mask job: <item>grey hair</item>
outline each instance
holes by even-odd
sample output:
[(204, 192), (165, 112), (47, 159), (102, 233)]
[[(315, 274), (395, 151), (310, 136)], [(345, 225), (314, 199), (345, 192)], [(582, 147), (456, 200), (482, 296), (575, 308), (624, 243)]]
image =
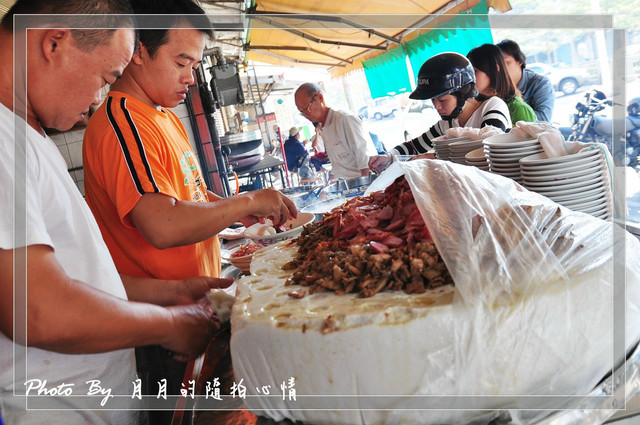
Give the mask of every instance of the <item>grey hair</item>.
[(23, 21), (22, 25), (37, 27), (43, 25), (60, 25), (64, 27), (72, 28), (71, 33), (79, 48), (85, 52), (89, 52), (98, 46), (108, 42), (118, 28), (129, 28), (135, 30), (133, 19), (129, 15), (134, 12), (127, 0), (96, 0), (89, 2), (85, 0), (17, 0), (1, 20), (0, 27), (7, 31), (21, 31), (25, 28), (13, 28), (13, 20), (15, 15), (29, 15)]
[(310, 97), (314, 96), (315, 94), (320, 93), (322, 94), (322, 91), (319, 85), (315, 83), (309, 82), (301, 84), (296, 91), (296, 93), (300, 92), (304, 92)]

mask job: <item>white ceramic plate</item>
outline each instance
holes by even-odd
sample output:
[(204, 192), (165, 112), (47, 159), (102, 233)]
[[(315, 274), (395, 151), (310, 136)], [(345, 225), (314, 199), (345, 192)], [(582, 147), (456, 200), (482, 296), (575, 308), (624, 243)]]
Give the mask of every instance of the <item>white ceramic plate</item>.
[(468, 152), (465, 156), (468, 159), (476, 160), (475, 159), (486, 159), (484, 151), (485, 150), (481, 147)]
[(498, 165), (492, 164), (491, 163), (490, 168), (492, 171), (501, 172), (512, 173), (516, 173), (520, 174), (520, 171), (518, 167), (496, 166)]
[(535, 165), (524, 163), (520, 160), (520, 168), (529, 171), (533, 170), (537, 172), (555, 172), (558, 170), (564, 170), (569, 167), (580, 167), (589, 168), (601, 163), (605, 163), (602, 157), (595, 156), (590, 158), (584, 158), (576, 160), (570, 162), (554, 164), (544, 165), (535, 164)]
[(607, 207), (594, 211), (582, 211), (582, 212), (595, 216), (599, 217), (607, 215), (611, 214), (610, 213), (609, 208)]
[(577, 161), (584, 160), (589, 161), (591, 157), (603, 154), (599, 149), (590, 149), (574, 154), (549, 158), (545, 153), (541, 153), (529, 156), (521, 159), (520, 162), (526, 165), (531, 164), (535, 164), (541, 166), (571, 162), (575, 163)]
[(492, 136), (486, 139), (484, 139), (483, 143), (488, 146), (494, 147), (521, 147), (539, 143), (538, 139), (522, 139), (510, 133), (505, 133), (507, 134), (503, 134)]
[(537, 140), (531, 140), (533, 141), (528, 141), (516, 143), (504, 144), (497, 145), (495, 144), (489, 144), (485, 142), (484, 147), (485, 150), (496, 153), (513, 153), (517, 152), (537, 150), (541, 149), (541, 147)]
[(559, 172), (554, 174), (544, 175), (533, 175), (522, 173), (524, 178), (532, 182), (551, 182), (549, 183), (564, 181), (571, 179), (578, 179), (581, 177), (600, 175), (605, 165), (601, 164), (597, 168), (591, 169), (584, 169), (576, 171), (564, 172)]
[(610, 221), (611, 219), (611, 213), (608, 211), (603, 213), (597, 214), (590, 214), (593, 216), (597, 218), (599, 218), (606, 221)]
[(485, 155), (515, 155), (528, 156), (533, 155), (538, 153), (542, 153), (541, 147), (535, 146), (531, 146), (526, 148), (508, 149), (493, 149), (486, 146), (484, 147)]
[(502, 164), (503, 166), (518, 167), (519, 170), (519, 163), (517, 159), (502, 159), (491, 157), (489, 157), (488, 162), (491, 164)]
[(576, 193), (567, 195), (558, 195), (549, 197), (556, 202), (560, 203), (576, 201), (576, 200), (583, 201), (589, 201), (601, 198), (601, 197), (606, 196), (607, 192), (604, 187), (598, 187), (585, 191), (580, 191)]
[(582, 164), (583, 163), (568, 165), (570, 164), (558, 164), (558, 166), (550, 167), (544, 167), (532, 166), (520, 163), (520, 167), (523, 173), (523, 174), (539, 176), (548, 175), (554, 175), (560, 172), (571, 172), (586, 169), (591, 169), (599, 166), (604, 165), (604, 161), (599, 160), (601, 159), (596, 158), (596, 160), (592, 161)]
[(588, 201), (583, 199), (576, 199), (572, 201), (554, 201), (562, 205), (575, 210), (580, 211), (591, 208), (596, 207), (603, 207), (607, 205), (608, 201), (605, 196), (601, 196), (596, 199)]
[(577, 187), (583, 187), (595, 183), (604, 181), (604, 176), (601, 174), (597, 174), (592, 176), (590, 175), (579, 177), (573, 179), (553, 181), (554, 182), (545, 182), (533, 181), (525, 179), (527, 184), (533, 187), (540, 188), (556, 188), (554, 189)]
[(521, 178), (519, 173), (515, 172), (499, 172), (492, 170), (489, 171), (492, 173), (502, 175), (502, 176), (512, 178), (518, 178), (520, 182), (521, 180)]
[(435, 147), (442, 146), (447, 146), (452, 143), (456, 142), (467, 141), (472, 140), (468, 137), (450, 138), (447, 137), (449, 136), (441, 136), (432, 140), (432, 143), (433, 141)]
[(544, 151), (540, 148), (533, 148), (531, 149), (520, 149), (516, 150), (502, 151), (486, 150), (488, 156), (499, 158), (518, 158), (518, 159), (523, 157), (533, 155)]
[(561, 189), (557, 188), (553, 189), (538, 189), (532, 188), (525, 183), (524, 184), (525, 187), (531, 190), (548, 197), (554, 200), (561, 197), (565, 197), (570, 195), (584, 193), (592, 189), (600, 188), (604, 194), (604, 189), (601, 182), (587, 186), (581, 187), (582, 186)]
[(453, 154), (465, 155), (469, 152), (476, 149), (478, 147), (476, 146), (469, 146), (468, 148), (460, 149), (450, 149), (450, 152)]
[(470, 141), (468, 142), (455, 142), (448, 145), (449, 149), (452, 150), (460, 151), (465, 150), (468, 152), (475, 149), (482, 147), (483, 147), (483, 145), (481, 141)]

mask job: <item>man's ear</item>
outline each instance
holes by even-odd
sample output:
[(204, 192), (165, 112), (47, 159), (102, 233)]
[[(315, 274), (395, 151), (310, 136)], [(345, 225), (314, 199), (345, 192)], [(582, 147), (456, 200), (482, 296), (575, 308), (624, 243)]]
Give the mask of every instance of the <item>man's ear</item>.
[(44, 58), (48, 61), (51, 61), (55, 55), (59, 53), (65, 43), (69, 41), (71, 37), (70, 30), (66, 29), (51, 29), (49, 30), (45, 30), (43, 39), (42, 40), (42, 49)]
[(131, 62), (135, 64), (136, 65), (141, 65), (143, 61), (143, 56), (149, 56), (148, 52), (142, 42), (138, 41), (138, 45), (137, 48), (132, 57)]

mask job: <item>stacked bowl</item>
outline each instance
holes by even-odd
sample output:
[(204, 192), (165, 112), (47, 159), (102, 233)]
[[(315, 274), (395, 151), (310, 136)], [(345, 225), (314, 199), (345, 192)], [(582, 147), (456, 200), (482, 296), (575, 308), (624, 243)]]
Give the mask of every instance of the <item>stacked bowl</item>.
[(541, 153), (521, 158), (519, 162), (523, 181), (523, 186), (532, 191), (542, 194), (557, 203), (573, 210), (587, 213), (602, 219), (612, 219), (613, 209), (610, 176), (605, 155), (602, 150), (597, 149), (586, 149), (574, 154), (550, 158)]
[(465, 137), (451, 138), (445, 135), (435, 138), (432, 140), (436, 154), (436, 159), (446, 160), (450, 160), (451, 153), (449, 148), (450, 144), (456, 142), (469, 141), (471, 138)]
[(463, 164), (467, 164), (465, 156), (467, 153), (483, 146), (482, 140), (473, 140), (469, 139), (464, 141), (458, 141), (450, 143), (448, 147), (449, 148), (450, 160), (456, 163)]
[(543, 151), (542, 147), (537, 139), (523, 139), (509, 133), (489, 137), (483, 141), (485, 154), (490, 167), (490, 171), (510, 178), (518, 182), (522, 182), (519, 160), (524, 157), (539, 153)]
[(483, 146), (469, 152), (465, 156), (465, 160), (467, 165), (474, 166), (481, 169), (485, 171), (489, 171), (489, 165), (487, 161)]

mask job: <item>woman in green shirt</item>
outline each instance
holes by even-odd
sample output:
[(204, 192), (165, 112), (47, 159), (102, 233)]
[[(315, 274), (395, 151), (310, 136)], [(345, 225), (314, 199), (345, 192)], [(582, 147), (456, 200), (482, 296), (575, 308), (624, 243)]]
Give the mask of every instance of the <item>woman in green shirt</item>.
[(535, 122), (537, 119), (534, 111), (529, 105), (525, 103), (509, 76), (501, 50), (496, 46), (492, 44), (484, 44), (469, 51), (467, 57), (473, 66), (476, 76), (476, 89), (478, 92), (477, 98), (481, 99), (493, 96), (497, 96), (504, 100), (508, 107), (514, 127), (517, 121)]

